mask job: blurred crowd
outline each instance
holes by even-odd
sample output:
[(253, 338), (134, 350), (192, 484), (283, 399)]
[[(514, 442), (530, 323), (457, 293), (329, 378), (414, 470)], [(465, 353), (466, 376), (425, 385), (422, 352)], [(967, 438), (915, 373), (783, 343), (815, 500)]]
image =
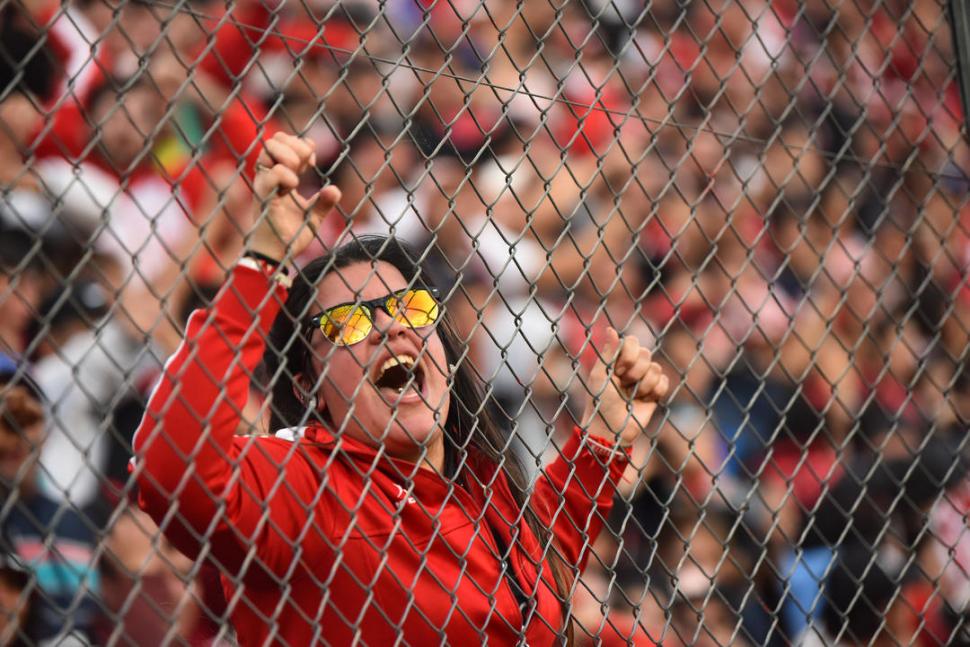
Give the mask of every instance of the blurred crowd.
[[(580, 371), (609, 324), (652, 345), (677, 385), (662, 419), (633, 451), (633, 465), (574, 597), (577, 644), (970, 644), (970, 536), (964, 531), (970, 504), (964, 433), (970, 414), (970, 230), (966, 205), (970, 161), (954, 68), (955, 54), (943, 0), (637, 2), (374, 1), (188, 0), (11, 0), (0, 4), (0, 486), (0, 644), (231, 644), (216, 568), (179, 555), (134, 504), (128, 473), (131, 434), (189, 312), (213, 297), (258, 214), (250, 184), (261, 141), (280, 129), (312, 139), (318, 166), (302, 190), (337, 184), (344, 197), (308, 257), (361, 233), (393, 234), (424, 251), (494, 408), (536, 471), (573, 426), (585, 394)], [(256, 386), (240, 433), (265, 433), (270, 404)]]

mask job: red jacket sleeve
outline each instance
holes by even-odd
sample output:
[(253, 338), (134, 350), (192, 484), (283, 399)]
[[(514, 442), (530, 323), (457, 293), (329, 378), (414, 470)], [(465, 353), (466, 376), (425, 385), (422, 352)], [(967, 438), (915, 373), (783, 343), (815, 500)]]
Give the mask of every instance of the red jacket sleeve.
[(235, 437), (247, 398), (251, 374), (262, 358), (264, 340), (287, 291), (253, 268), (237, 268), (210, 310), (197, 310), (190, 316), (185, 339), (165, 367), (134, 440), (135, 459), (134, 470), (139, 486), (139, 502), (180, 550), (194, 557), (202, 553), (233, 574), (245, 568), (243, 575), (282, 574), (291, 569), (308, 534), (311, 541), (320, 534), (306, 532), (314, 520), (315, 477), (300, 444), (263, 437)]
[(588, 557), (589, 549), (599, 534), (612, 507), (617, 485), (629, 461), (628, 450), (617, 448), (612, 442), (585, 433), (576, 426), (572, 435), (553, 462), (546, 467), (536, 484), (533, 496), (538, 504), (535, 508), (542, 522), (552, 529), (558, 547), (567, 563), (576, 565), (581, 573)]

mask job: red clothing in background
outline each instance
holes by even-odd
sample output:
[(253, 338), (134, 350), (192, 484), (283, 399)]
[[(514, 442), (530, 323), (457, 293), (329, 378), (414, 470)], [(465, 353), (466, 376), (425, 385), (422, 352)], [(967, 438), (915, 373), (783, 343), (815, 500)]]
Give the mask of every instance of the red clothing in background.
[[(241, 645), (286, 644), (393, 644), (402, 633), (409, 644), (478, 644), (487, 634), (490, 644), (517, 644), (521, 637), (533, 646), (554, 644), (564, 623), (549, 563), (516, 506), (503, 474), (487, 461), (472, 455), (462, 470), (462, 485), (422, 469), (410, 480), (413, 464), (379, 455), (374, 448), (316, 427), (265, 437), (236, 437), (240, 412), (248, 399), (249, 375), (262, 358), (265, 337), (287, 292), (256, 271), (238, 267), (211, 311), (196, 311), (189, 320), (186, 339), (167, 365), (134, 442), (141, 503), (177, 547), (192, 557), (206, 556), (220, 567), (228, 605)], [(566, 563), (580, 568), (611, 507), (615, 485), (628, 461), (624, 453), (589, 444), (577, 429), (559, 457), (542, 473), (530, 495), (542, 522), (552, 529)], [(522, 610), (511, 587), (514, 578), (503, 574), (497, 540), (511, 548), (511, 569), (535, 608)]]

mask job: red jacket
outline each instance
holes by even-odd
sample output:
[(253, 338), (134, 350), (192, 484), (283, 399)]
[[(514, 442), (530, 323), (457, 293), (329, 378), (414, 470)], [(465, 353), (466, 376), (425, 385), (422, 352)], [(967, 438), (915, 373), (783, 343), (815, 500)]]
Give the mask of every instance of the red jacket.
[[(167, 364), (135, 439), (135, 471), (140, 488), (140, 503), (177, 547), (191, 556), (211, 559), (221, 570), (226, 598), (241, 645), (350, 644), (356, 638), (369, 645), (393, 644), (402, 633), (409, 644), (479, 644), (487, 635), (489, 644), (518, 644), (522, 635), (531, 646), (554, 644), (564, 624), (549, 565), (512, 498), (503, 473), (487, 461), (470, 457), (461, 486), (425, 469), (408, 481), (402, 475), (414, 472), (414, 465), (387, 457), (368, 446), (317, 427), (267, 437), (235, 436), (248, 391), (249, 375), (262, 358), (265, 336), (287, 292), (253, 269), (237, 268), (211, 311), (196, 311), (190, 318), (185, 341)], [(568, 564), (581, 570), (586, 550), (600, 530), (628, 457), (599, 439), (590, 444), (577, 429), (560, 454), (537, 481), (530, 499), (543, 523), (554, 530), (557, 546)], [(528, 596), (534, 596), (535, 608), (524, 617), (497, 554), (496, 533), (511, 550), (511, 567)]]

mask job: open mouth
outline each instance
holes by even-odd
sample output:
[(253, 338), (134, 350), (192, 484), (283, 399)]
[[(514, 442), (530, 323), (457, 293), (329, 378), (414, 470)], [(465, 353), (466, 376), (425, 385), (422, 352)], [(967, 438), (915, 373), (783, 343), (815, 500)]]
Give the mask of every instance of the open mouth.
[(422, 392), (424, 384), (424, 371), (413, 356), (403, 354), (390, 357), (381, 366), (374, 384), (381, 390), (392, 396), (401, 395), (408, 391), (413, 390), (418, 393)]

